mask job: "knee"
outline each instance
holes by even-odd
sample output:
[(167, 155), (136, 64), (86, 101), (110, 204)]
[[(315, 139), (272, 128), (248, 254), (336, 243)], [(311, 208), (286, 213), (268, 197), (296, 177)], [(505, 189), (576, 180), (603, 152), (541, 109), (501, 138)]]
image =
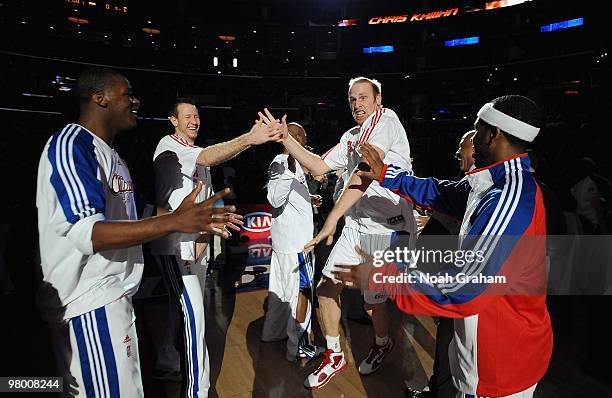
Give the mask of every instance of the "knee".
[(317, 295), (320, 300), (330, 299), (337, 300), (340, 294), (342, 285), (340, 284), (336, 284), (330, 279), (324, 276), (319, 283), (316, 289)]

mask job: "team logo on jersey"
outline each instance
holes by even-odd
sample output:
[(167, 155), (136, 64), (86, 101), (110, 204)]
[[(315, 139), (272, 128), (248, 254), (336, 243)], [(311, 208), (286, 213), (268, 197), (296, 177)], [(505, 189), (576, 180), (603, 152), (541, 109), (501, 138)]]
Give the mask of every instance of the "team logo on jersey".
[(389, 225), (392, 225), (397, 224), (404, 221), (404, 216), (400, 214), (400, 215), (388, 218), (387, 221)]
[(242, 225), (242, 228), (247, 231), (254, 232), (265, 232), (270, 230), (272, 215), (267, 212), (253, 212), (245, 215), (244, 218), (244, 225)]
[(128, 358), (131, 357), (131, 346), (130, 344), (132, 340), (129, 335), (126, 335), (124, 339), (123, 340), (123, 344), (126, 344), (126, 354)]
[(129, 192), (133, 192), (133, 185), (132, 181), (126, 181), (122, 175), (118, 174), (113, 174), (110, 185), (111, 192), (116, 196), (120, 194)]
[(352, 141), (347, 141), (347, 152), (350, 153), (354, 150), (354, 145)]

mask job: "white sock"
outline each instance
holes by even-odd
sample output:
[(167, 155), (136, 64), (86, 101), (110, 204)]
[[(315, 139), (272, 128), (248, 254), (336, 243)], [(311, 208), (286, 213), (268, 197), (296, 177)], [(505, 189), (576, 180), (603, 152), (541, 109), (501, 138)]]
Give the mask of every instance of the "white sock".
[(389, 336), (387, 335), (383, 337), (378, 337), (380, 336), (375, 335), (375, 344), (378, 346), (382, 346), (386, 345), (389, 341)]
[(341, 352), (340, 340), (340, 336), (334, 336), (336, 337), (326, 335), (325, 338), (326, 338), (327, 348), (331, 349), (335, 352)]

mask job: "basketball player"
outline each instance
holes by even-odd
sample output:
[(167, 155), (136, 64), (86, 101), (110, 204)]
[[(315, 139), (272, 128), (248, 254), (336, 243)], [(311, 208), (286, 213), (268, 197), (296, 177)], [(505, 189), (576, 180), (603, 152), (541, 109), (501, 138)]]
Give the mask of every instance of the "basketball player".
[[(423, 391), (420, 391), (407, 387), (405, 391), (406, 398), (454, 398), (457, 392), (453, 386), (448, 355), (449, 346), (454, 334), (454, 322), (452, 318), (442, 317), (438, 318), (436, 333), (436, 344), (433, 368), (433, 373), (429, 380), (428, 385)], [(462, 135), (459, 141), (458, 147), (455, 156), (459, 164), (459, 168), (462, 173), (466, 173), (474, 168), (473, 150), (472, 139), (476, 132), (475, 130), (470, 130)], [(454, 234), (459, 233), (460, 221), (446, 221), (446, 218), (451, 219), (451, 217), (445, 217), (446, 222), (445, 227), (450, 228)], [(439, 212), (434, 214), (434, 216), (440, 216)]]
[[(553, 345), (553, 335), (546, 303), (546, 232), (544, 203), (541, 190), (530, 171), (530, 159), (525, 150), (539, 133), (540, 113), (536, 104), (528, 98), (517, 95), (505, 95), (482, 106), (475, 124), (476, 133), (473, 138), (475, 169), (468, 173), (466, 179), (457, 182), (415, 177), (390, 164), (385, 165), (373, 147), (364, 144), (363, 152), (371, 171), (359, 171), (364, 179), (377, 179), (384, 186), (394, 190), (407, 199), (432, 209), (463, 217), (460, 234), (460, 248), (464, 253), (481, 251), (481, 257), (462, 264), (456, 262), (444, 275), (440, 282), (430, 283), (420, 278), (420, 271), (412, 270), (413, 282), (374, 284), (370, 277), (380, 281), (389, 276), (396, 276), (401, 272), (394, 263), (374, 269), (367, 265), (342, 268), (335, 275), (350, 285), (359, 285), (365, 280), (370, 287), (387, 291), (400, 309), (407, 313), (454, 317), (454, 334), (449, 350), (449, 361), (457, 398), (481, 397), (516, 398), (532, 398), (539, 381), (547, 371)], [(485, 277), (494, 275), (506, 277), (495, 284)]]
[[(320, 197), (310, 195), (305, 174), (300, 164), (284, 148), (282, 154), (277, 155), (270, 165), (268, 173), (267, 197), (274, 210), (271, 225), (272, 253), (267, 311), (262, 336), (263, 341), (277, 341), (288, 337), (286, 359), (293, 362), (298, 358), (311, 358), (322, 352), (312, 345), (310, 340), (313, 297), (314, 257), (313, 252), (303, 252), (303, 246), (313, 238), (313, 214), (312, 205), (321, 206)], [(288, 123), (288, 132), (301, 146), (305, 146), (307, 137), (304, 128), (296, 123)]]
[[(319, 367), (308, 376), (304, 384), (307, 389), (317, 389), (323, 387), (334, 376), (345, 370), (347, 363), (340, 345), (339, 326), (341, 316), (340, 297), (343, 285), (331, 275), (336, 264), (359, 264), (361, 257), (354, 249), (359, 243), (364, 244), (367, 252), (389, 248), (398, 232), (407, 231), (414, 234), (416, 227), (412, 205), (374, 182), (368, 186), (365, 192), (354, 188), (361, 185), (360, 178), (353, 172), (361, 160), (359, 145), (368, 142), (375, 146), (382, 157), (400, 163), (407, 169), (411, 169), (410, 149), (405, 130), (394, 111), (382, 107), (381, 86), (377, 80), (361, 77), (350, 80), (348, 94), (350, 110), (357, 125), (343, 134), (338, 144), (320, 157), (306, 150), (291, 136), (284, 134), (283, 143), (288, 151), (301, 165), (307, 167), (315, 176), (334, 170), (346, 168), (351, 174), (346, 183), (345, 188), (318, 235), (304, 247), (309, 250), (325, 239), (327, 245), (331, 245), (337, 222), (346, 212), (345, 225), (341, 235), (332, 250), (323, 271), (323, 276), (317, 289), (327, 346), (326, 357)], [(366, 292), (364, 297), (366, 310), (371, 315), (375, 333), (375, 343), (371, 346), (368, 356), (359, 364), (359, 372), (364, 375), (370, 374), (379, 369), (385, 357), (394, 345), (388, 334), (389, 320), (385, 307), (387, 297), (383, 294)], [(266, 109), (266, 115), (260, 114), (266, 123), (278, 123)]]
[[(213, 194), (210, 167), (221, 163), (230, 159), (251, 146), (278, 139), (279, 135), (260, 121), (256, 122), (247, 133), (231, 140), (204, 148), (197, 146), (194, 142), (198, 135), (200, 124), (198, 108), (192, 100), (184, 98), (176, 100), (171, 108), (169, 119), (174, 128), (173, 134), (164, 136), (160, 141), (154, 153), (154, 166), (156, 182), (156, 206), (174, 211), (197, 184), (201, 183), (203, 188), (197, 199), (198, 202), (206, 200)], [(161, 266), (167, 288), (174, 299), (169, 305), (179, 307), (183, 317), (183, 332), (185, 355), (184, 396), (189, 397), (206, 397), (210, 386), (209, 375), (209, 358), (205, 342), (205, 321), (203, 292), (207, 263), (206, 255), (207, 235), (202, 239), (197, 235), (173, 234), (154, 242), (152, 250)]]
[(173, 212), (137, 221), (132, 180), (128, 168), (112, 146), (117, 134), (135, 128), (139, 103), (127, 79), (115, 71), (101, 68), (91, 68), (83, 71), (78, 78), (75, 91), (81, 108), (78, 123), (70, 123), (51, 136), (42, 152), (38, 170), (37, 199), (40, 252), (43, 281), (37, 297), (44, 317), (51, 322), (53, 344), (59, 371), (64, 378), (65, 395), (84, 397), (143, 397), (138, 347), (132, 298), (140, 283), (143, 270), (143, 257), (140, 244), (171, 233), (213, 233), (228, 237), (226, 228), (231, 218), (240, 224), (239, 217), (229, 215), (232, 205), (213, 210), (213, 203), (230, 192), (225, 190), (199, 205), (194, 202), (202, 188), (199, 184)]

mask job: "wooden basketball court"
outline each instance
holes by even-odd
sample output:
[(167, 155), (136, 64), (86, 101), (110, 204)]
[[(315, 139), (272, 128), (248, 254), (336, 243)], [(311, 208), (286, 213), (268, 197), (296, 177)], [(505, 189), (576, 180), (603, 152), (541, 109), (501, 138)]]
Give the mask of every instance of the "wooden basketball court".
[[(206, 336), (211, 362), (211, 389), (208, 396), (224, 398), (269, 397), (404, 397), (405, 386), (420, 388), (425, 386), (432, 371), (435, 348), (436, 324), (432, 318), (411, 316), (401, 313), (389, 304), (392, 315), (391, 335), (395, 340), (395, 346), (378, 372), (369, 376), (360, 376), (357, 370), (357, 363), (366, 357), (373, 338), (373, 327), (347, 320), (344, 312), (341, 330), (343, 347), (350, 365), (344, 373), (335, 377), (322, 390), (310, 391), (303, 388), (304, 378), (319, 365), (321, 359), (291, 363), (285, 359), (285, 342), (265, 343), (260, 340), (264, 318), (264, 309), (267, 291), (252, 286), (244, 291), (235, 288), (243, 276), (244, 268), (236, 259), (233, 267), (229, 264), (207, 281), (205, 300), (207, 315)], [(152, 374), (155, 351), (164, 328), (167, 304), (166, 297), (161, 297), (136, 300), (137, 322), (145, 392), (148, 397), (180, 397), (180, 383), (154, 381)], [(563, 340), (557, 339), (549, 371), (536, 392), (537, 398), (586, 397), (611, 397), (610, 387), (583, 374), (578, 367), (576, 355)], [(313, 327), (317, 344), (325, 344), (320, 326), (316, 322)]]

